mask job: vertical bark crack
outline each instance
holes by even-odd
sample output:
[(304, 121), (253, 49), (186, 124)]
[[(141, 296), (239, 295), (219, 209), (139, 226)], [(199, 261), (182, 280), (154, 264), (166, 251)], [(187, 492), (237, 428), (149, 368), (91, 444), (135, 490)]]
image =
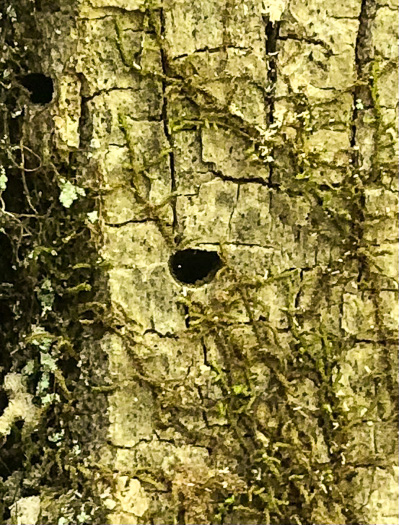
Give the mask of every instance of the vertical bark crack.
[[(382, 354), (388, 357), (390, 351), (384, 326), (379, 314), (381, 307), (380, 300), (383, 283), (370, 267), (369, 256), (364, 249), (364, 224), (366, 220), (366, 206), (365, 187), (370, 184), (376, 183), (380, 174), (378, 162), (380, 114), (373, 71), (374, 67), (375, 55), (372, 33), (372, 26), (377, 14), (378, 4), (372, 0), (362, 0), (355, 50), (355, 64), (357, 76), (357, 84), (354, 90), (353, 99), (352, 127), (351, 142), (354, 173), (353, 183), (356, 188), (352, 208), (353, 225), (351, 242), (356, 245), (358, 266), (358, 285), (364, 290), (365, 283), (371, 293), (372, 301), (376, 315), (376, 330), (381, 340)], [(375, 397), (379, 398), (381, 390), (386, 389), (389, 393), (396, 390), (390, 376), (390, 358), (386, 357), (386, 383), (379, 381), (374, 381)], [(361, 131), (370, 127), (370, 123), (366, 121), (371, 112), (373, 116), (371, 148), (368, 152), (361, 140)], [(376, 466), (373, 464), (367, 467), (373, 472), (369, 491), (368, 500), (375, 486)], [(373, 429), (373, 451), (378, 457), (378, 445), (376, 429)], [(345, 512), (348, 522), (354, 517)], [(392, 399), (393, 406), (398, 402)]]
[(80, 111), (78, 128), (79, 132), (79, 148), (82, 150), (86, 150), (89, 139), (89, 135), (91, 135), (89, 112), (87, 105), (88, 101), (87, 97), (85, 97), (86, 87), (87, 83), (85, 77), (82, 73), (78, 73), (78, 77), (80, 84)]
[[(265, 27), (265, 47), (268, 60), (268, 67), (267, 76), (268, 82), (267, 91), (268, 93), (265, 99), (267, 109), (266, 122), (267, 126), (273, 125), (274, 121), (275, 99), (275, 94), (277, 78), (277, 44), (280, 28), (280, 22), (275, 21), (271, 21), (269, 17), (264, 17)], [(274, 162), (269, 162), (269, 185), (272, 183), (274, 167)], [(274, 159), (274, 147), (271, 151), (271, 155)]]
[[(366, 109), (375, 109), (372, 94), (372, 78), (370, 78), (370, 72), (369, 67), (374, 58), (374, 54), (371, 31), (371, 24), (376, 15), (377, 7), (373, 0), (363, 0), (359, 17), (359, 28), (356, 41), (355, 52), (355, 64), (358, 84), (354, 91), (351, 145), (353, 149), (357, 144), (358, 126), (361, 124), (360, 119), (359, 100)], [(360, 158), (359, 153), (356, 149), (354, 152), (353, 163), (355, 167), (359, 167)]]
[[(363, 0), (359, 17), (359, 27), (356, 41), (355, 52), (355, 64), (358, 84), (355, 88), (354, 92), (352, 122), (351, 146), (352, 148), (352, 163), (358, 179), (362, 163), (361, 152), (357, 143), (359, 128), (364, 124), (362, 116), (359, 108), (361, 103), (365, 109), (374, 109), (373, 100), (369, 75), (369, 67), (374, 57), (373, 47), (371, 35), (371, 24), (375, 16), (377, 8), (373, 0)], [(353, 221), (353, 238), (359, 247), (363, 235), (363, 225), (365, 218), (364, 214), (365, 200), (364, 191), (359, 189), (356, 201), (354, 204), (353, 215), (357, 219)], [(366, 256), (363, 254), (358, 254), (359, 267), (358, 282), (360, 282), (367, 268)], [(374, 148), (373, 157), (375, 157), (376, 142), (374, 139), (373, 150)], [(372, 174), (375, 170), (375, 166), (372, 165)]]
[(235, 203), (230, 214), (228, 225), (228, 238), (229, 242), (231, 240), (231, 236), (232, 220), (235, 212), (237, 208), (240, 195), (240, 190), (241, 184), (239, 183), (238, 182), (237, 186)]
[[(169, 70), (169, 66), (167, 54), (163, 46), (160, 45), (161, 60), (163, 76), (162, 85), (162, 95), (163, 99), (162, 106), (162, 117), (164, 132), (171, 150), (168, 154), (171, 180), (171, 193), (176, 193), (175, 159), (174, 156), (174, 142), (173, 137), (169, 130), (168, 111), (167, 86), (166, 80)], [(173, 216), (172, 229), (175, 234), (178, 228), (178, 220), (176, 202), (176, 196), (171, 199), (172, 212)], [(160, 29), (161, 43), (165, 38), (165, 20), (163, 7), (160, 10)]]
[(277, 44), (280, 27), (280, 22), (271, 22), (268, 17), (264, 19), (265, 23), (265, 45), (268, 62), (268, 70), (267, 74), (269, 95), (267, 96), (268, 110), (267, 120), (269, 125), (274, 122), (274, 99), (277, 76)]

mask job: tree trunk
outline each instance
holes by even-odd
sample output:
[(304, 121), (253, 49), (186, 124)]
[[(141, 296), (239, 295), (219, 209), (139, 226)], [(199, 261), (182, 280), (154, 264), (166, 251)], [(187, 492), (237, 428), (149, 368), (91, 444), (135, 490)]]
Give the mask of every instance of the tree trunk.
[(251, 524), (397, 524), (397, 490), (396, 233), (396, 12), (393, 0), (223, 0), (6, 0), (2, 13), (0, 189), (1, 207), (0, 313), (2, 317), (0, 369), (3, 387), (0, 399), (0, 522), (7, 524), (110, 524), (114, 525)]

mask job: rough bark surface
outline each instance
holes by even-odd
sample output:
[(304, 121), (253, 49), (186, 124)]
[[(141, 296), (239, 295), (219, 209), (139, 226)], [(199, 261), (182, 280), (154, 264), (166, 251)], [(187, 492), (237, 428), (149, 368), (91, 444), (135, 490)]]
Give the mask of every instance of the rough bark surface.
[[(1, 219), (5, 223), (3, 246), (14, 253), (4, 265), (3, 301), (11, 301), (8, 284), (35, 297), (21, 311), (4, 305), (3, 413), (0, 417), (0, 472), (4, 524), (105, 524), (119, 525), (274, 524), (396, 525), (398, 518), (397, 483), (397, 274), (396, 201), (397, 13), (393, 0), (200, 0), (136, 0), (12, 1), (3, 10), (2, 128)], [(211, 279), (192, 285), (179, 282), (171, 267), (171, 255), (186, 248), (219, 253), (222, 266)], [(52, 102), (38, 106), (19, 85), (25, 74), (40, 71), (54, 80), (55, 92)]]

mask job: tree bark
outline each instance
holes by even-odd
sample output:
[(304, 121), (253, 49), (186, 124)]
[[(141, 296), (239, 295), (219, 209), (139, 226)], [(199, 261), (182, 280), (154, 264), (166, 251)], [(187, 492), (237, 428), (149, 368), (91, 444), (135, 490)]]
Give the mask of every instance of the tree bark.
[(233, 0), (192, 2), (187, 0), (6, 0), (0, 21), (2, 25), (0, 178), (2, 277), (0, 288), (2, 393), (0, 397), (0, 522), (7, 524), (217, 525), (397, 524), (397, 283), (396, 196), (397, 16), (393, 0)]

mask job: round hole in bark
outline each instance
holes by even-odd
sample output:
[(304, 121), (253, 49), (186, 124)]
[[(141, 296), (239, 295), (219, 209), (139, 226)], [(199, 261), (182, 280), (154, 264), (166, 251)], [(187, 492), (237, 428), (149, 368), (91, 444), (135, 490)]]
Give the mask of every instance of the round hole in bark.
[(53, 99), (54, 87), (53, 82), (51, 78), (41, 73), (32, 73), (23, 77), (21, 82), (24, 87), (30, 92), (30, 99), (32, 103), (39, 104), (45, 104), (49, 103)]
[(170, 267), (172, 275), (179, 281), (185, 284), (200, 285), (209, 282), (215, 275), (222, 265), (221, 260), (217, 252), (195, 249), (186, 249), (177, 252), (170, 258)]

